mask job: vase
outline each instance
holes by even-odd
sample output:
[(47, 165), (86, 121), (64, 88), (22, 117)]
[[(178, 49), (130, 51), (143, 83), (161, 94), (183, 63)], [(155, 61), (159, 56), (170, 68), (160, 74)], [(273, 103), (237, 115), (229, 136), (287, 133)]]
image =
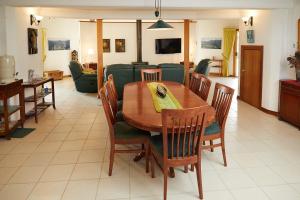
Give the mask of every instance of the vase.
[(5, 55), (4, 56), (0, 56), (0, 81), (3, 82), (8, 82), (14, 79), (15, 73), (15, 61), (13, 56)]
[(300, 68), (296, 68), (296, 80), (300, 82)]

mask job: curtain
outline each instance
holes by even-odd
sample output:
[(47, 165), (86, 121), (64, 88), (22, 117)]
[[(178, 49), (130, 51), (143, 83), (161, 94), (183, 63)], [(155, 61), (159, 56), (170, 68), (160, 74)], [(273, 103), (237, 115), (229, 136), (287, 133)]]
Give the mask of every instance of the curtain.
[(229, 76), (229, 71), (228, 67), (231, 54), (234, 44), (236, 37), (236, 29), (234, 28), (224, 28), (223, 35), (224, 44), (223, 51), (223, 64), (222, 75), (225, 76)]
[(44, 28), (41, 29), (42, 37), (41, 36), (42, 40), (42, 54), (41, 52), (42, 58), (42, 62), (44, 63), (46, 59), (47, 55), (46, 51), (47, 52), (46, 46), (47, 48), (47, 34), (46, 36), (47, 30)]

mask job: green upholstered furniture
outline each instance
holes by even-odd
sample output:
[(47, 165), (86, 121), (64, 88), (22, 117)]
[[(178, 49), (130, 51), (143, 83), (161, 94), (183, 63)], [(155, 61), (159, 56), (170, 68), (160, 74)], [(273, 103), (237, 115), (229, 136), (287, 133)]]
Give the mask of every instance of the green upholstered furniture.
[(122, 100), (123, 96), (123, 91), (125, 84), (132, 82), (141, 81), (141, 69), (146, 69), (151, 68), (149, 69), (158, 68), (162, 68), (162, 80), (165, 81), (173, 81), (181, 83), (185, 82), (184, 81), (184, 69), (183, 65), (179, 64), (165, 63), (166, 64), (152, 65), (143, 65), (121, 64), (117, 64), (109, 65), (105, 68), (104, 77), (104, 81), (107, 81), (108, 74), (112, 74), (118, 95), (118, 100)]
[(97, 74), (84, 74), (82, 71), (81, 64), (75, 61), (71, 61), (69, 65), (70, 70), (72, 75), (72, 77), (75, 83), (76, 90), (80, 92), (87, 93), (97, 93), (98, 89), (97, 88)]
[(130, 139), (142, 137), (147, 138), (151, 137), (150, 136), (149, 132), (138, 129), (132, 126), (123, 121), (119, 121), (121, 122), (117, 122), (113, 125), (114, 129), (115, 137), (118, 139)]
[(205, 129), (204, 135), (211, 135), (216, 134), (221, 132), (221, 129), (218, 123), (219, 122), (213, 122), (212, 124)]
[(172, 81), (177, 82), (183, 84), (184, 82), (184, 66), (180, 64), (168, 63), (161, 63), (163, 64), (159, 64), (159, 68), (163, 69), (162, 70), (162, 80), (165, 81)]
[(203, 61), (202, 59), (196, 67), (194, 72), (202, 74), (206, 76), (208, 76), (209, 72), (209, 68), (210, 70), (209, 65), (211, 61), (209, 60), (211, 59), (203, 59)]
[(118, 100), (121, 100), (123, 97), (123, 89), (125, 84), (132, 82), (134, 82), (134, 66), (130, 64), (114, 64), (106, 67), (105, 72), (105, 81), (106, 81), (109, 74), (112, 74), (113, 76), (114, 82), (117, 92), (118, 96)]

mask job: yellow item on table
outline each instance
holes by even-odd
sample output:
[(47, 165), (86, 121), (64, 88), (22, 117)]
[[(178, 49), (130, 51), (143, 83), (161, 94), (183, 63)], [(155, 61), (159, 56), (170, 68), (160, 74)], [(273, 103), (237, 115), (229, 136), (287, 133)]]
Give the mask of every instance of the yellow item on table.
[(96, 74), (96, 70), (92, 69), (84, 69), (82, 72), (85, 74)]
[[(151, 83), (147, 83), (147, 85), (151, 93), (153, 101), (154, 106), (156, 111), (160, 113), (162, 109), (182, 109), (182, 107), (181, 105), (168, 88), (162, 83), (154, 82), (149, 82)], [(166, 96), (163, 98), (159, 97), (156, 92), (157, 90), (157, 85), (159, 84), (166, 88), (167, 90)]]

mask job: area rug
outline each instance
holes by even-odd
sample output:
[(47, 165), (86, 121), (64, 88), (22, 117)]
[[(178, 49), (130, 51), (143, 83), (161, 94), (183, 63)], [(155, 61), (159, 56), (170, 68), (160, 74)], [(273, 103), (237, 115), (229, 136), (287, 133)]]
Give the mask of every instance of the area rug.
[(36, 129), (32, 128), (17, 128), (16, 130), (11, 133), (11, 137), (14, 138), (22, 138), (29, 134)]

